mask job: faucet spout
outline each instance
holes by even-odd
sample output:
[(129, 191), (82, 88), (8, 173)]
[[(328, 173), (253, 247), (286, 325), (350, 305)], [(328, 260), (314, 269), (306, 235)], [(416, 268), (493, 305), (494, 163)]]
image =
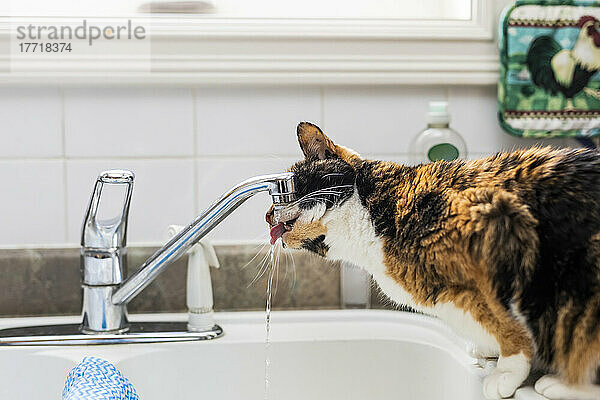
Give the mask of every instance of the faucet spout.
[[(118, 170), (104, 171), (98, 178), (89, 204), (82, 231), (82, 254), (83, 320), (81, 331), (87, 334), (108, 333), (123, 333), (129, 329), (126, 304), (130, 301), (171, 264), (179, 258), (247, 199), (260, 192), (268, 191), (277, 208), (295, 200), (294, 176), (291, 172), (253, 177), (239, 184), (226, 193), (148, 259), (135, 273), (125, 280), (126, 228), (134, 176), (130, 171)], [(102, 221), (97, 214), (104, 185), (110, 185), (113, 189), (126, 188), (124, 203), (120, 217)]]
[(273, 203), (276, 207), (285, 205), (296, 199), (294, 184), (294, 174), (290, 172), (259, 176), (247, 180), (239, 184), (226, 193), (155, 253), (130, 277), (113, 292), (111, 300), (114, 305), (123, 305), (128, 303), (172, 263), (182, 256), (192, 246), (207, 234), (246, 200), (260, 192), (268, 191), (272, 197)]

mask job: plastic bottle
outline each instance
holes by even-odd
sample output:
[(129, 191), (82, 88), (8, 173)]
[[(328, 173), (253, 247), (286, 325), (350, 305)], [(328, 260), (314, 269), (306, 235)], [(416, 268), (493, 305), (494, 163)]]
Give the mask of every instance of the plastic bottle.
[(431, 162), (441, 160), (451, 161), (459, 158), (464, 159), (467, 155), (467, 150), (465, 141), (458, 133), (449, 127), (450, 120), (450, 116), (447, 110), (448, 103), (444, 101), (434, 101), (429, 103), (429, 111), (427, 117), (427, 128), (418, 134), (413, 140), (410, 147), (411, 159), (415, 164)]

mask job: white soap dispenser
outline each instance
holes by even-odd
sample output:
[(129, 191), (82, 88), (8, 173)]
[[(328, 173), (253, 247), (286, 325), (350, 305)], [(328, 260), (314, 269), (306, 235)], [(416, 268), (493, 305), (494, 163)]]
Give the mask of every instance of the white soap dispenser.
[[(199, 332), (212, 329), (215, 324), (213, 309), (213, 297), (210, 267), (219, 268), (219, 262), (212, 244), (205, 238), (201, 240), (189, 250), (187, 277), (186, 303), (188, 310), (188, 331), (193, 332)], [(171, 225), (168, 230), (168, 236), (171, 237), (183, 229), (183, 226)]]
[(450, 116), (447, 108), (449, 104), (445, 101), (433, 101), (429, 103), (429, 111), (427, 115), (427, 128), (416, 136), (413, 140), (410, 147), (411, 159), (415, 164), (426, 163), (441, 160), (451, 161), (459, 158), (464, 159), (467, 155), (467, 150), (465, 141), (458, 133), (449, 127), (450, 120)]

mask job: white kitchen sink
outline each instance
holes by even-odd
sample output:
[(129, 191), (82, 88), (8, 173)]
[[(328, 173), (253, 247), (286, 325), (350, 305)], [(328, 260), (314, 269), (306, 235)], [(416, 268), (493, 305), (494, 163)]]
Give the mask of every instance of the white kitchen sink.
[[(332, 311), (275, 311), (272, 316), (270, 357), (271, 357), (269, 398), (275, 400), (429, 399), (434, 400), (482, 400), (482, 378), (486, 373), (469, 354), (469, 345), (437, 320), (420, 315), (393, 311), (353, 310)], [(67, 372), (86, 356), (96, 356), (112, 362), (133, 384), (142, 400), (189, 399), (265, 399), (265, 320), (263, 312), (216, 313), (217, 322), (226, 333), (223, 337), (214, 340), (172, 343), (83, 346), (0, 346), (0, 399), (52, 400), (59, 399)], [(20, 326), (77, 322), (78, 317), (0, 319), (0, 328)], [(132, 316), (131, 320), (185, 320), (186, 316), (178, 314)]]

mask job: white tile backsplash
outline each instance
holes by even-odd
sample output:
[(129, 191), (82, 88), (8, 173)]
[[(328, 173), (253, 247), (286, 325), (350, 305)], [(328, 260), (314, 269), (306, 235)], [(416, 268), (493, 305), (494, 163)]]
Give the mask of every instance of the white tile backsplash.
[[(164, 242), (168, 224), (185, 224), (232, 186), (251, 176), (285, 170), (301, 157), (295, 133), (296, 123), (306, 120), (320, 124), (336, 143), (353, 148), (367, 157), (405, 163), (410, 161), (409, 143), (425, 126), (428, 101), (448, 98), (453, 126), (466, 140), (471, 157), (483, 156), (496, 151), (533, 145), (536, 141), (512, 137), (500, 129), (496, 117), (495, 87), (305, 87), (258, 88), (232, 87), (187, 89), (106, 88), (70, 89), (0, 89), (0, 176), (6, 188), (0, 200), (0, 219), (5, 227), (0, 233), (0, 246), (13, 245), (78, 244), (82, 220), (95, 178), (101, 170), (112, 168), (131, 168), (137, 174), (130, 218), (129, 240), (131, 244)], [(268, 237), (264, 214), (271, 201), (266, 193), (248, 200), (210, 234), (212, 239), (222, 241), (249, 240)], [(541, 142), (557, 145), (574, 145), (571, 140), (549, 140)]]
[(83, 218), (96, 178), (101, 171), (108, 169), (129, 169), (136, 173), (130, 211), (128, 233), (128, 243), (163, 243), (167, 238), (166, 231), (170, 224), (186, 225), (194, 216), (194, 174), (193, 160), (166, 159), (150, 160), (117, 160), (106, 159), (102, 160), (67, 160), (68, 242), (79, 243)]
[(427, 87), (423, 88), (415, 87), (376, 87), (372, 88), (329, 88), (324, 90), (324, 123), (323, 130), (337, 143), (351, 148), (360, 153), (400, 154), (409, 152), (409, 145), (414, 136), (426, 127), (425, 116), (427, 112), (429, 101), (445, 99), (445, 89), (436, 87)]
[(167, 89), (70, 89), (65, 91), (65, 125), (66, 153), (68, 157), (113, 157), (192, 156), (194, 147), (193, 114), (193, 102), (192, 91), (188, 89), (171, 90)]
[(0, 219), (2, 228), (0, 230), (0, 245), (20, 245), (24, 244), (35, 245), (64, 243), (66, 239), (65, 218), (65, 201), (64, 160), (38, 160), (8, 161), (0, 161), (0, 180), (3, 186), (2, 195), (0, 199)]
[[(246, 179), (257, 175), (282, 172), (288, 169), (299, 158), (285, 157), (271, 157), (267, 156), (263, 158), (248, 158), (221, 160), (199, 160), (197, 164), (198, 178), (198, 198), (199, 212), (209, 206), (224, 193), (237, 184)], [(265, 215), (267, 210), (271, 203), (271, 199), (268, 193), (260, 193), (249, 199), (215, 229), (208, 237), (212, 240), (226, 241), (245, 240), (262, 240), (267, 241), (268, 231)]]
[(565, 142), (561, 139), (553, 139), (541, 140), (520, 138), (509, 134), (500, 127), (497, 115), (497, 107), (496, 88), (492, 86), (479, 87), (474, 85), (467, 87), (453, 87), (449, 89), (449, 110), (452, 119), (451, 126), (466, 140), (468, 153), (483, 154), (488, 154), (500, 151), (508, 151), (518, 148), (528, 147), (537, 144), (556, 146), (563, 146)]
[(9, 88), (0, 88), (0, 158), (7, 157), (14, 158), (51, 157), (61, 157), (63, 152), (62, 147), (62, 116), (61, 95), (59, 89)]
[(298, 155), (298, 148), (296, 144), (296, 126), (301, 121), (309, 121), (319, 124), (321, 119), (321, 97), (319, 88), (285, 88), (281, 89), (269, 88), (213, 88), (196, 90), (196, 106), (198, 133), (197, 148), (198, 155), (225, 155), (229, 156), (266, 155)]

